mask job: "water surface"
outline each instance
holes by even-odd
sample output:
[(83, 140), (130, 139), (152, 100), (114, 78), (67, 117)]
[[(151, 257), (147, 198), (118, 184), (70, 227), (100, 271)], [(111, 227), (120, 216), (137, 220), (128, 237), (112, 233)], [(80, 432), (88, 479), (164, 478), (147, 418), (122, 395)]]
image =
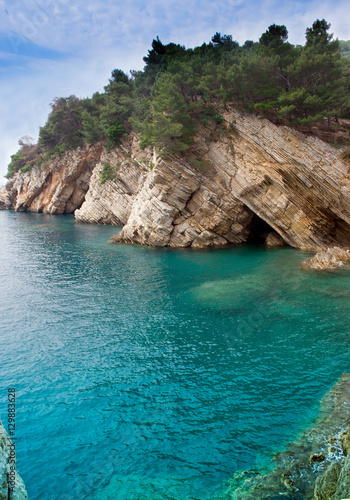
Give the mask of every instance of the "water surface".
[(0, 413), (5, 422), (7, 387), (17, 387), (17, 466), (27, 486), (30, 500), (70, 500), (213, 499), (223, 491), (225, 484), (236, 471), (268, 464), (273, 453), (284, 448), (316, 415), (320, 398), (350, 366), (349, 306), (350, 282), (348, 273), (306, 273), (299, 268), (306, 255), (293, 249), (269, 249), (251, 246), (210, 250), (156, 249), (106, 243), (118, 230), (114, 227), (78, 224), (73, 217), (0, 211), (0, 269), (1, 283), (0, 316)]

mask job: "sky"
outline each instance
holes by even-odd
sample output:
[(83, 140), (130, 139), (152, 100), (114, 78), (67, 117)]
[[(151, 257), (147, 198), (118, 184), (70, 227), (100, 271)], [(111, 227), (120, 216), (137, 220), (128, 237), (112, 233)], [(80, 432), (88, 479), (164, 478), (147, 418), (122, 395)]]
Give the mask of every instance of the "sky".
[(172, 42), (191, 47), (210, 41), (214, 33), (229, 34), (240, 43), (249, 40), (257, 41), (270, 24), (283, 24), (289, 29), (289, 42), (304, 44), (305, 30), (317, 19), (324, 19), (331, 24), (331, 32), (341, 40), (350, 40), (350, 12), (348, 0), (150, 0), (146, 2), (135, 0), (124, 2), (116, 0), (16, 0), (0, 0), (0, 184), (7, 182), (4, 178), (10, 158), (18, 149), (18, 139), (26, 134), (37, 139), (40, 126), (45, 124), (52, 100), (56, 97), (75, 95), (79, 97), (91, 96), (94, 92), (103, 90), (114, 68), (119, 68), (126, 72), (144, 68), (143, 58), (151, 47), (152, 40), (158, 36), (164, 44)]

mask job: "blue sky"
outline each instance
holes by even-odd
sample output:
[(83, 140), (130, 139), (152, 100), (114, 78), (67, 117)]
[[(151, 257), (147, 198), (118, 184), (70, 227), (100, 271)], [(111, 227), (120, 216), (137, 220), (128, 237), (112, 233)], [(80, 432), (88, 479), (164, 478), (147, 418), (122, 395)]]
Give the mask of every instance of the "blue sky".
[(108, 80), (112, 69), (120, 68), (126, 71), (143, 68), (142, 56), (146, 55), (153, 39), (158, 35), (163, 43), (175, 42), (190, 47), (209, 41), (216, 31), (232, 35), (234, 39), (241, 43), (248, 39), (257, 40), (271, 23), (287, 25), (289, 33), (289, 41), (293, 43), (304, 43), (305, 30), (315, 20), (324, 18), (332, 24), (331, 30), (338, 39), (350, 39), (350, 12), (348, 0), (290, 0), (151, 0), (146, 3), (139, 0), (130, 0), (126, 3), (115, 0), (37, 0), (0, 0), (0, 184), (6, 182), (3, 178), (11, 155), (18, 150), (17, 140), (25, 134), (37, 138), (39, 126), (44, 124), (53, 98), (74, 94), (80, 97), (90, 96), (94, 91), (102, 91)]

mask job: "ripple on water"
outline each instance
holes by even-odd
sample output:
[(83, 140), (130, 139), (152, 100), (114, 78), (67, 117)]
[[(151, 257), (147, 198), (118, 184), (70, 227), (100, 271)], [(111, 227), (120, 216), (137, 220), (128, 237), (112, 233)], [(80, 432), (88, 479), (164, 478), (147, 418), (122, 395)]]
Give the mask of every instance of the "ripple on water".
[[(1, 272), (7, 296), (0, 299), (0, 366), (1, 394), (6, 394), (7, 387), (16, 384), (18, 395), (18, 466), (32, 500), (114, 499), (123, 500), (134, 498), (212, 499), (223, 490), (224, 484), (235, 472), (267, 463), (275, 451), (283, 449), (314, 416), (321, 396), (349, 366), (349, 280), (347, 274), (318, 275), (301, 271), (300, 264), (306, 255), (292, 249), (269, 250), (250, 246), (204, 251), (141, 248), (133, 246), (106, 244), (117, 229), (112, 227), (75, 224), (74, 218), (0, 212), (0, 246)], [(5, 415), (5, 402), (2, 398), (0, 411)]]

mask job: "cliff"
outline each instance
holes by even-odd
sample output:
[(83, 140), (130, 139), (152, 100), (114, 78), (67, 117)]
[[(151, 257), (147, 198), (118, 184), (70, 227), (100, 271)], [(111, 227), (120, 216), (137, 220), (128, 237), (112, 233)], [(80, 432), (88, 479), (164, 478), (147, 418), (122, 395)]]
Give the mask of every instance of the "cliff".
[[(350, 189), (349, 166), (341, 157), (340, 151), (314, 137), (308, 137), (287, 127), (277, 127), (267, 120), (232, 110), (224, 114), (225, 122), (220, 134), (213, 140), (204, 128), (186, 155), (161, 158), (156, 151), (141, 151), (136, 136), (129, 136), (122, 145), (108, 152), (100, 146), (87, 147), (66, 153), (64, 157), (56, 159), (46, 168), (35, 167), (25, 174), (16, 174), (6, 187), (11, 208), (51, 213), (74, 213), (78, 221), (122, 225), (123, 229), (113, 240), (154, 246), (199, 247), (245, 242), (250, 239), (258, 239), (272, 245), (285, 244), (307, 251), (319, 251), (331, 246), (350, 246)], [(101, 173), (106, 165), (112, 168), (112, 174), (101, 184)]]
[(15, 467), (15, 455), (13, 451), (13, 446), (0, 420), (0, 500), (25, 500), (28, 498), (24, 484)]
[(54, 214), (73, 213), (75, 209), (81, 206), (87, 192), (92, 171), (101, 156), (102, 146), (98, 145), (67, 152), (63, 157), (56, 158), (39, 166), (34, 166), (31, 171), (23, 174), (16, 173), (6, 185), (8, 204), (17, 211), (23, 211), (40, 212)]

